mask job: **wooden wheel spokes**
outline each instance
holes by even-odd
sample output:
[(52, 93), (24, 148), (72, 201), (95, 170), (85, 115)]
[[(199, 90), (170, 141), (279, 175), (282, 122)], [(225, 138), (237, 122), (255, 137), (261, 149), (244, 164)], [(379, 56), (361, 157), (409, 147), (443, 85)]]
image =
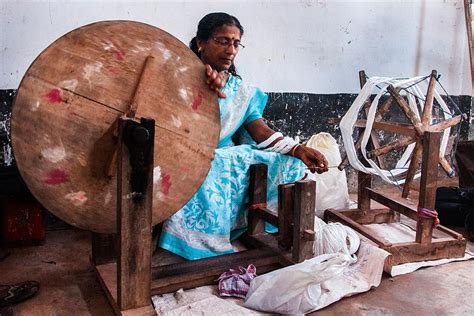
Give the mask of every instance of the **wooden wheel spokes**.
[[(384, 170), (383, 155), (411, 144), (416, 143), (412, 153), (409, 167), (407, 171), (402, 196), (407, 197), (409, 193), (411, 184), (420, 166), (422, 156), (424, 132), (441, 132), (449, 128), (458, 124), (462, 121), (463, 116), (459, 115), (449, 118), (441, 122), (431, 125), (437, 71), (433, 70), (431, 73), (421, 118), (415, 113), (405, 99), (400, 94), (401, 88), (390, 85), (386, 88), (390, 95), (377, 110), (372, 125), (372, 129), (368, 145), (367, 157), (370, 159), (376, 158), (380, 168)], [(394, 102), (398, 105), (408, 119), (409, 124), (382, 121), (384, 114), (388, 112), (391, 106)], [(375, 130), (380, 130), (386, 132), (404, 136), (381, 146), (375, 134)], [(447, 160), (440, 154), (438, 158), (439, 163), (449, 176), (455, 175), (453, 169)], [(355, 122), (354, 127), (365, 129), (368, 122), (364, 119), (359, 119)], [(356, 150), (361, 149), (362, 138), (363, 134), (361, 130), (355, 145)], [(362, 88), (366, 82), (365, 74), (362, 70), (359, 74)], [(348, 164), (347, 155), (339, 166), (340, 171)], [(367, 100), (364, 105), (364, 113), (367, 115), (371, 100)]]

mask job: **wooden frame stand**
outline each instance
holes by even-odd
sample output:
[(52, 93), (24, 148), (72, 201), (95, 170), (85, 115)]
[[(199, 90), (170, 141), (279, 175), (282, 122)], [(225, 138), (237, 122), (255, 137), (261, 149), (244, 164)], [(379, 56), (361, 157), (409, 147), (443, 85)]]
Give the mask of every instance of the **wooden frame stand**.
[[(422, 166), (420, 188), (418, 205), (413, 204), (410, 200), (401, 197), (389, 196), (371, 188), (371, 175), (360, 172), (358, 174), (358, 209), (330, 210), (325, 211), (325, 219), (331, 221), (338, 221), (351, 227), (374, 242), (381, 248), (391, 253), (386, 261), (384, 270), (389, 272), (392, 266), (404, 263), (439, 259), (460, 257), (464, 256), (467, 241), (459, 234), (443, 226), (437, 226), (436, 229), (443, 232), (450, 237), (433, 239), (433, 218), (426, 218), (418, 216), (418, 208), (434, 209), (436, 195), (439, 157), (440, 133), (424, 131), (422, 143)], [(374, 234), (363, 224), (398, 222), (400, 217), (400, 213), (417, 222), (415, 241), (411, 242), (393, 244), (385, 239)], [(371, 199), (389, 208), (387, 209), (371, 209), (370, 205)]]
[[(278, 215), (266, 209), (267, 179), (267, 166), (262, 164), (251, 166), (249, 194), (248, 217), (249, 227), (248, 232), (240, 239), (250, 250), (210, 258), (155, 267), (151, 268), (152, 244), (152, 226), (153, 156), (154, 124), (152, 120), (143, 120), (140, 124), (129, 118), (121, 118), (119, 125), (119, 138), (117, 188), (117, 235), (93, 234), (92, 247), (92, 262), (99, 280), (114, 310), (116, 315), (155, 315), (150, 296), (215, 283), (220, 274), (232, 268), (254, 264), (260, 274), (313, 257), (315, 202), (315, 183), (311, 181), (300, 181), (294, 184), (283, 185), (279, 187), (279, 206)], [(278, 238), (266, 233), (264, 229), (264, 221), (279, 227)]]

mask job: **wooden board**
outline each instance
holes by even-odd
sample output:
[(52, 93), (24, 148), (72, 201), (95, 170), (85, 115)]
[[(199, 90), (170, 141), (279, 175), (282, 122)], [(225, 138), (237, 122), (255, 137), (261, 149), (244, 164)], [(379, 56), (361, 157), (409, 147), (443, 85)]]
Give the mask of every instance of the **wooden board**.
[[(133, 100), (137, 107), (136, 118), (149, 117), (156, 121), (153, 208), (153, 224), (158, 224), (174, 213), (190, 199), (207, 175), (219, 137), (219, 113), (217, 97), (205, 84), (204, 66), (194, 53), (181, 42), (162, 30), (142, 23), (127, 21), (107, 21), (84, 26), (61, 37), (42, 52), (29, 68), (21, 82), (12, 112), (12, 140), (15, 157), (22, 176), (35, 197), (50, 211), (67, 222), (78, 227), (102, 233), (116, 232), (116, 168), (112, 158), (116, 153), (116, 119), (127, 113)], [(150, 71), (141, 76), (148, 55), (153, 56)], [(107, 170), (112, 170), (112, 177), (107, 176)], [(139, 98), (135, 97), (135, 90), (140, 91)]]

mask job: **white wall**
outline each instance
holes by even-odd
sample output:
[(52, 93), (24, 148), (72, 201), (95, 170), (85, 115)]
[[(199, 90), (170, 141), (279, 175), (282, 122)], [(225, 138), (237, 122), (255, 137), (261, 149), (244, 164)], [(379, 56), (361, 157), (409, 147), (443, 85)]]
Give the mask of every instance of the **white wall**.
[(449, 93), (455, 95), (472, 95), (470, 69), (463, 0), (374, 0), (370, 1), (354, 0), (272, 0), (234, 0), (208, 1), (187, 0), (166, 1), (160, 0), (121, 1), (103, 0), (0, 0), (0, 89), (17, 88), (22, 76), (35, 57), (50, 43), (65, 33), (82, 25), (101, 20), (122, 19), (141, 21), (162, 28), (187, 43), (195, 33), (199, 19), (208, 12), (223, 11), (238, 16), (246, 31), (242, 42), (247, 46), (240, 53), (236, 62), (238, 69), (245, 79), (267, 91), (322, 93), (353, 93), (358, 91), (358, 71), (364, 68), (369, 76), (409, 76), (430, 74), (431, 69), (437, 69)]

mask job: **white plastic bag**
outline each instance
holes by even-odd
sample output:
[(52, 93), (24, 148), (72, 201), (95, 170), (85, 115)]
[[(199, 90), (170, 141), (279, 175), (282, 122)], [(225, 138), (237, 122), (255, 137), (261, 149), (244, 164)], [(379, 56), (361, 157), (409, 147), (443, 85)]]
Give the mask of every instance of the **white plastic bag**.
[(321, 152), (326, 158), (328, 162), (328, 166), (333, 167), (327, 172), (322, 174), (312, 173), (308, 172), (307, 178), (316, 181), (316, 215), (322, 219), (325, 210), (331, 208), (339, 209), (348, 207), (350, 202), (345, 172), (336, 168), (341, 162), (341, 156), (339, 151), (339, 147), (335, 139), (328, 133), (319, 133), (312, 136), (306, 145)]
[(325, 254), (300, 263), (259, 276), (252, 280), (249, 291), (244, 302), (244, 306), (250, 308), (263, 311), (285, 314), (300, 314), (307, 313), (317, 308), (327, 301), (327, 297), (330, 292), (325, 285), (325, 282), (341, 275), (353, 260), (347, 255), (339, 253), (340, 254)]

